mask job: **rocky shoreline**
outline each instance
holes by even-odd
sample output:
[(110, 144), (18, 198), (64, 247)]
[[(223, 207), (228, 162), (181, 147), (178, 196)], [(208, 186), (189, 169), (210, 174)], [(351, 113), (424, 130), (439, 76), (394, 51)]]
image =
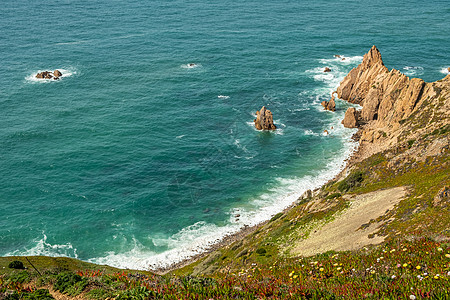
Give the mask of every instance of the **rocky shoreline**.
[[(401, 149), (418, 134), (425, 135), (437, 130), (449, 124), (450, 103), (444, 100), (450, 98), (450, 74), (441, 80), (431, 83), (427, 83), (417, 78), (410, 79), (399, 71), (394, 69), (390, 71), (385, 67), (378, 49), (374, 45), (363, 59), (362, 63), (351, 71), (343, 80), (329, 102), (323, 101), (324, 109), (335, 110), (335, 93), (339, 99), (347, 101), (351, 103), (360, 104), (363, 108), (359, 111), (354, 108), (348, 109), (342, 122), (345, 127), (359, 128), (352, 138), (360, 143), (356, 150), (347, 161), (343, 170), (334, 178), (329, 180), (338, 181), (346, 177), (357, 164), (374, 154), (390, 149)], [(241, 240), (245, 237), (261, 228), (270, 221), (266, 221), (256, 226), (244, 228), (240, 231), (227, 237), (211, 247), (208, 251), (168, 267), (159, 269), (153, 271), (159, 274), (164, 274), (189, 265), (209, 255), (219, 249), (230, 245)], [(419, 159), (448, 150), (449, 144), (448, 137), (432, 143), (431, 147), (426, 143), (415, 148), (414, 153)], [(435, 119), (427, 114), (427, 110), (422, 107), (431, 105), (437, 106), (442, 115)], [(389, 163), (394, 164), (405, 159), (403, 152), (398, 151), (398, 157), (394, 154), (390, 159)], [(298, 199), (298, 203), (319, 193), (319, 189), (312, 191), (308, 191)], [(415, 125), (418, 131), (411, 131), (409, 127)], [(413, 124), (407, 127), (401, 125), (408, 122)], [(415, 120), (422, 120), (421, 124), (414, 124)], [(297, 204), (293, 203), (291, 207), (285, 209), (284, 213)]]

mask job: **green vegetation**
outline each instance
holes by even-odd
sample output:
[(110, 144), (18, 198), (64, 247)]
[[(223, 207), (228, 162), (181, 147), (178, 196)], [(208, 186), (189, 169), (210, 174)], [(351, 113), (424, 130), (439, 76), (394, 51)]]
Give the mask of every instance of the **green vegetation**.
[(22, 262), (20, 261), (15, 260), (15, 261), (10, 262), (8, 266), (9, 268), (16, 269), (25, 269), (25, 268)]
[(343, 180), (337, 184), (337, 189), (342, 192), (346, 192), (350, 191), (361, 184), (361, 183), (364, 179), (364, 174), (365, 173), (360, 170), (358, 170), (353, 172)]

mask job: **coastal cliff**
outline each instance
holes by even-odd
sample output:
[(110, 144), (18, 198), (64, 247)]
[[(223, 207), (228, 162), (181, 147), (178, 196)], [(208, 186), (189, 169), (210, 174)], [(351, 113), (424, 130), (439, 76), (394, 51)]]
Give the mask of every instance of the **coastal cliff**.
[(411, 299), (424, 298), (449, 299), (448, 287), (450, 276), (450, 180), (449, 153), (450, 117), (450, 75), (431, 84), (417, 78), (409, 78), (395, 69), (389, 71), (383, 62), (379, 50), (373, 46), (358, 67), (354, 68), (342, 81), (336, 91), (338, 100), (333, 96), (331, 103), (344, 100), (362, 106), (361, 111), (353, 107), (348, 109), (343, 120), (344, 126), (358, 128), (354, 138), (359, 141), (358, 151), (353, 155), (340, 175), (314, 191), (308, 190), (288, 209), (277, 214), (263, 224), (244, 230), (205, 253), (169, 270), (159, 270), (161, 275), (140, 271), (120, 270), (67, 258), (32, 257), (0, 257), (0, 299), (85, 299), (351, 299)]
[[(436, 82), (428, 83), (418, 78), (409, 78), (396, 69), (389, 70), (384, 64), (379, 50), (374, 45), (364, 57), (362, 63), (351, 71), (342, 81), (336, 91), (338, 98), (363, 106), (360, 111), (353, 108), (349, 108), (343, 121), (344, 126), (360, 128), (359, 138), (364, 154), (361, 158), (365, 158), (373, 154), (392, 147), (397, 147), (406, 140), (425, 135), (449, 124), (449, 114), (450, 104), (449, 100), (450, 80), (450, 75)], [(443, 147), (448, 147), (448, 141), (443, 141)]]

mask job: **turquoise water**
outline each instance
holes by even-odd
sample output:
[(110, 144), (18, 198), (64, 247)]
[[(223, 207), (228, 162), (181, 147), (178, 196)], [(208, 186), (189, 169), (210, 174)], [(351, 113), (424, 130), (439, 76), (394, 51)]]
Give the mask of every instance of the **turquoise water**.
[[(350, 138), (354, 131), (342, 127), (339, 122), (348, 104), (339, 101), (337, 113), (323, 112), (319, 102), (327, 99), (348, 71), (357, 65), (373, 44), (379, 48), (388, 67), (399, 69), (410, 76), (432, 81), (442, 78), (449, 66), (450, 33), (450, 8), (448, 1), (276, 1), (89, 1), (7, 1), (0, 6), (0, 177), (0, 255), (63, 255), (115, 266), (144, 269), (165, 266), (204, 250), (219, 239), (245, 226), (259, 223), (285, 208), (307, 189), (320, 186), (338, 172), (355, 145)], [(252, 125), (255, 111), (265, 105), (272, 110), (278, 129), (274, 132), (257, 132)], [(62, 69), (64, 76), (59, 82), (33, 79), (37, 71)], [(332, 73), (322, 73), (325, 66), (332, 68)], [(344, 61), (334, 57), (335, 53), (344, 56)]]

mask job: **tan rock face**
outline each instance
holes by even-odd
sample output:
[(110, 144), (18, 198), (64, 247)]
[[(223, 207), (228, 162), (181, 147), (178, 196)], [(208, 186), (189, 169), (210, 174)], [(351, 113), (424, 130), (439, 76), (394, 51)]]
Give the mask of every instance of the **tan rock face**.
[(354, 107), (350, 107), (346, 112), (343, 120), (342, 123), (346, 128), (357, 128), (359, 124), (359, 112)]
[(39, 79), (51, 79), (58, 80), (61, 75), (62, 77), (62, 73), (58, 70), (55, 70), (53, 73), (49, 71), (45, 71), (38, 73), (37, 73), (35, 77)]
[(256, 129), (261, 130), (273, 130), (277, 129), (273, 122), (273, 116), (271, 111), (267, 109), (263, 106), (260, 111), (256, 111), (256, 119), (254, 119), (254, 121)]
[(381, 54), (374, 45), (364, 57), (362, 63), (351, 71), (343, 80), (337, 90), (338, 97), (353, 103), (360, 103), (363, 107), (361, 114), (361, 121), (366, 122), (376, 120), (377, 127), (382, 127), (393, 124), (408, 117), (413, 112), (420, 100), (433, 94), (433, 90), (431, 84), (427, 83), (420, 79), (416, 78), (410, 79), (399, 71), (394, 69), (389, 72), (382, 61)]
[(322, 101), (321, 104), (324, 108), (326, 110), (335, 111), (336, 109), (335, 97), (333, 95), (331, 99), (329, 100), (331, 101)]

